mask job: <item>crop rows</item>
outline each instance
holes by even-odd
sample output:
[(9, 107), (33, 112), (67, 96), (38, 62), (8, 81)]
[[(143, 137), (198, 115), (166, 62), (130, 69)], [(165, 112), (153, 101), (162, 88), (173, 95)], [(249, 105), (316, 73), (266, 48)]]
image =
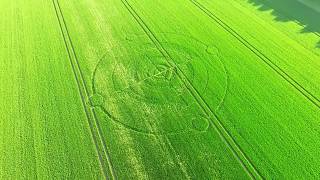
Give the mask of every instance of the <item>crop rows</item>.
[[(3, 0), (0, 4), (0, 9), (7, 20), (0, 21), (0, 54), (2, 71), (0, 71), (1, 120), (0, 133), (0, 179), (231, 179), (313, 179), (319, 176), (319, 159), (317, 155), (320, 144), (318, 140), (320, 130), (319, 49), (314, 45), (319, 42), (318, 30), (304, 35), (295, 31), (307, 28), (300, 19), (283, 22), (275, 21), (274, 16), (291, 18), (299, 16), (279, 6), (286, 1), (240, 0), (213, 1), (207, 0), (144, 0), (56, 0), (40, 2), (33, 0), (27, 2)], [(268, 7), (261, 12), (256, 6)], [(266, 11), (273, 8), (276, 12), (271, 13)]]

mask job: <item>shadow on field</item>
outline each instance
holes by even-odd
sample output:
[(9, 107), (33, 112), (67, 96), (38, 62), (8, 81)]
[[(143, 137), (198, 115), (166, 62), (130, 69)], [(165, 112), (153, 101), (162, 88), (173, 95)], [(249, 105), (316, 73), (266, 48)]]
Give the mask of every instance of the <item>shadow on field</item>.
[(261, 11), (273, 10), (272, 13), (275, 17), (275, 20), (282, 22), (295, 21), (304, 27), (301, 31), (301, 33), (315, 33), (319, 38), (319, 42), (315, 46), (320, 49), (320, 0), (247, 0), (256, 6), (258, 6)]

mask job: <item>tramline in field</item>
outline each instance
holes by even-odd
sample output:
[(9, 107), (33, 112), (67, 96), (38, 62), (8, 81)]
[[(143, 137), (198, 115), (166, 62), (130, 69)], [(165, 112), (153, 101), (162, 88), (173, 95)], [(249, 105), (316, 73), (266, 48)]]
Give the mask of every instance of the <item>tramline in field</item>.
[(0, 179), (317, 179), (319, 175), (319, 164), (320, 102), (320, 67), (319, 31), (316, 19), (318, 15), (316, 2), (310, 0), (294, 0), (291, 4), (286, 0), (237, 0), (233, 1), (185, 0), (168, 1), (152, 0), (88, 0), (16, 1), (2, 0), (0, 4), (2, 19), (0, 23), (0, 49), (1, 65), (0, 78), (1, 113)]

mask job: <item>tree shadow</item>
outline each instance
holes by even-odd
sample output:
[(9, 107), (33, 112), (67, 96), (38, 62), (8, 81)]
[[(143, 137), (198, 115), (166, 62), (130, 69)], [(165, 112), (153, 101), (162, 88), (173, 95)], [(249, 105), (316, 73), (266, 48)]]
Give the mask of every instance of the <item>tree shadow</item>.
[[(252, 4), (259, 7), (259, 10), (264, 11), (272, 10), (272, 15), (274, 15), (276, 21), (285, 22), (291, 21), (295, 21), (300, 24), (303, 28), (300, 33), (313, 33), (317, 35), (320, 39), (320, 0), (247, 0)], [(315, 46), (320, 49), (320, 40)]]

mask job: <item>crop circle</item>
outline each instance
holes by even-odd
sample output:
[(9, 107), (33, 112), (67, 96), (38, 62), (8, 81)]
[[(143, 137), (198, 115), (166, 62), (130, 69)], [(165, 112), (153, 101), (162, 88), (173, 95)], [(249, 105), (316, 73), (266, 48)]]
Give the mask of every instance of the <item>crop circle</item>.
[[(212, 57), (212, 64), (221, 69), (224, 69), (223, 64), (211, 53), (218, 53), (217, 49), (211, 50), (208, 54), (208, 45), (189, 37), (167, 33), (166, 36), (170, 40), (160, 40), (160, 44), (165, 48), (165, 52), (159, 51), (151, 41), (142, 36), (137, 35), (128, 37), (123, 44), (129, 47), (117, 47), (107, 52), (100, 60), (96, 67), (92, 77), (92, 86), (93, 94), (90, 100), (91, 106), (102, 108), (104, 112), (111, 116), (113, 121), (132, 131), (148, 134), (175, 134), (189, 132), (205, 132), (209, 126), (209, 120), (205, 116), (184, 82), (181, 78), (186, 78), (189, 83), (193, 85), (197, 83), (197, 90), (200, 94), (206, 92), (209, 83), (214, 83), (215, 78), (210, 73), (209, 64), (203, 63), (202, 58), (205, 56)], [(222, 93), (218, 99), (222, 100), (224, 96)], [(134, 49), (128, 53), (127, 49)], [(222, 79), (227, 78), (223, 76)]]

